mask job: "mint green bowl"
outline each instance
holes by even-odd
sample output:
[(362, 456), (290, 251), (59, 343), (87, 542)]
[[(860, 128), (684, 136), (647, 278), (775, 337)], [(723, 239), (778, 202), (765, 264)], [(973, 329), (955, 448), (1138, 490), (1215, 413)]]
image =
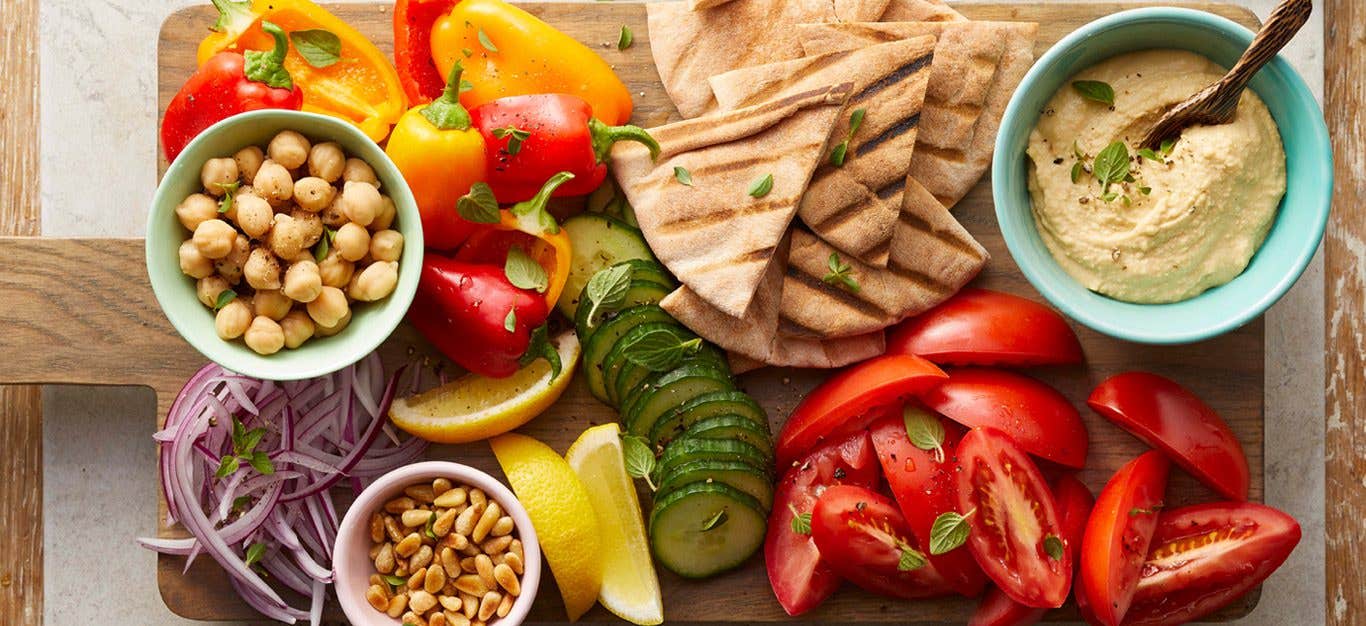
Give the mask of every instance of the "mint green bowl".
[[(376, 349), (395, 329), (411, 304), (417, 287), (423, 255), (423, 236), (415, 201), (400, 172), (380, 147), (350, 123), (329, 116), (289, 110), (261, 110), (240, 114), (221, 121), (197, 136), (168, 168), (155, 193), (146, 228), (146, 263), (151, 285), (163, 312), (182, 337), (209, 359), (231, 371), (258, 378), (274, 380), (296, 380), (324, 375), (348, 366)], [(394, 293), (384, 300), (356, 305), (349, 327), (332, 337), (315, 337), (294, 350), (284, 349), (269, 356), (258, 355), (240, 340), (224, 341), (216, 335), (213, 312), (197, 301), (196, 281), (179, 270), (178, 248), (189, 235), (175, 215), (175, 208), (185, 197), (202, 189), (198, 172), (208, 158), (230, 156), (247, 145), (265, 145), (277, 132), (288, 129), (298, 131), (313, 141), (337, 141), (349, 157), (357, 157), (371, 165), (381, 183), (381, 190), (392, 198), (397, 210), (394, 228), (405, 236), (398, 283)]]
[(1323, 114), (1306, 84), (1282, 57), (1275, 58), (1251, 81), (1251, 87), (1264, 102), (1278, 125), (1287, 158), (1287, 190), (1267, 239), (1243, 273), (1228, 283), (1185, 301), (1168, 304), (1135, 304), (1115, 300), (1090, 291), (1071, 278), (1052, 257), (1035, 228), (1027, 185), (1027, 139), (1047, 101), (1072, 75), (1107, 58), (1133, 51), (1156, 48), (1184, 49), (1201, 54), (1228, 68), (1251, 43), (1253, 32), (1227, 19), (1197, 10), (1165, 7), (1123, 11), (1082, 26), (1047, 51), (1026, 75), (1006, 109), (994, 151), (992, 188), (998, 222), (1012, 256), (1030, 283), (1057, 308), (1088, 327), (1116, 338), (1151, 344), (1179, 344), (1203, 340), (1233, 330), (1262, 314), (1295, 283), (1314, 255), (1327, 225), (1333, 181), (1332, 154)]

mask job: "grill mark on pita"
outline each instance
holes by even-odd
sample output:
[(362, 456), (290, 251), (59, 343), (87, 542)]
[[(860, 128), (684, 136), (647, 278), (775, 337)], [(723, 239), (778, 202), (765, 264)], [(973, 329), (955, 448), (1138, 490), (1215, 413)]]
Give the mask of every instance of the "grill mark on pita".
[(917, 128), (919, 123), (920, 116), (918, 112), (910, 116), (902, 119), (876, 136), (861, 144), (854, 150), (855, 156), (860, 157), (874, 151), (885, 142), (889, 141)]
[(963, 164), (967, 162), (967, 155), (962, 149), (956, 148), (949, 148), (927, 144), (917, 144), (915, 148), (913, 159), (917, 159), (923, 156), (927, 155), (936, 159), (952, 163)]
[(886, 201), (892, 199), (895, 195), (904, 191), (906, 184), (906, 177), (899, 177), (887, 185), (879, 189), (875, 190), (875, 195), (882, 200)]
[(889, 314), (877, 306), (840, 287), (834, 286), (825, 282), (820, 278), (808, 274), (794, 264), (789, 264), (786, 272), (786, 276), (806, 286), (831, 298), (860, 313), (870, 317), (879, 318), (884, 317)]
[(887, 238), (869, 250), (864, 252), (862, 256), (869, 258), (880, 258), (889, 256), (892, 238)]
[(768, 84), (762, 89), (748, 96), (730, 108), (739, 108), (751, 106), (764, 102), (786, 89), (807, 79), (810, 75), (825, 69), (843, 60), (856, 51), (856, 49), (852, 49), (828, 54), (810, 57), (806, 64), (781, 81)]
[(902, 210), (899, 215), (899, 220), (906, 225), (932, 237), (957, 251), (974, 258), (980, 257), (981, 253), (979, 249), (958, 237), (953, 233), (935, 229), (930, 223), (924, 220), (919, 216)]
[(936, 277), (889, 262), (887, 270), (894, 275), (906, 281), (913, 283), (918, 287), (926, 291), (938, 294), (945, 294), (953, 290)]
[(746, 252), (727, 258), (718, 259), (713, 262), (693, 268), (691, 272), (702, 274), (722, 270), (730, 271), (737, 265), (746, 265), (754, 263), (765, 263), (772, 258), (776, 246), (766, 246), (764, 247)]
[(796, 337), (813, 338), (818, 339), (824, 337), (819, 331), (794, 320), (785, 315), (780, 315), (778, 328), (779, 334), (787, 336)]
[(909, 79), (930, 66), (933, 56), (932, 51), (904, 64), (894, 69), (852, 96), (851, 99), (861, 101), (871, 97), (901, 82)]
[[(784, 108), (819, 95), (828, 96), (820, 102), (813, 102), (807, 107), (798, 108), (789, 115), (776, 120), (766, 127), (740, 139), (746, 138), (761, 134), (811, 107), (822, 106), (836, 102), (841, 97), (847, 98), (847, 83), (831, 87), (823, 87), (789, 95), (746, 110), (733, 110), (707, 122), (712, 126), (723, 126), (735, 120), (762, 116), (776, 110)], [(692, 125), (684, 124), (671, 127), (669, 133), (655, 135), (655, 139), (663, 144), (674, 139), (675, 134), (681, 136), (694, 132)]]
[(681, 231), (690, 232), (735, 218), (758, 215), (778, 210), (790, 209), (797, 201), (798, 197), (787, 197), (764, 202), (755, 202), (744, 206), (725, 209), (694, 217), (688, 217), (660, 223), (657, 228), (660, 233), (667, 234)]

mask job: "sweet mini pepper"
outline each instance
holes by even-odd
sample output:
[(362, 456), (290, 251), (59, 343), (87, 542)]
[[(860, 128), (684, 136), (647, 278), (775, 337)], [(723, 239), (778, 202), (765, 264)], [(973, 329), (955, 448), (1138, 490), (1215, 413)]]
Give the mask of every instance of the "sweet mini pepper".
[(450, 11), (456, 0), (395, 0), (393, 24), (394, 36), (394, 53), (397, 72), (409, 101), (413, 105), (429, 102), (441, 96), (444, 85), (443, 77), (432, 60), (431, 45), (431, 32), (436, 20)]
[(653, 158), (658, 156), (660, 146), (644, 129), (634, 126), (610, 126), (593, 117), (589, 103), (579, 97), (561, 94), (538, 94), (500, 98), (471, 110), (472, 123), (484, 137), (489, 168), (485, 179), (501, 202), (520, 201), (533, 197), (549, 177), (560, 171), (569, 171), (575, 177), (554, 191), (554, 196), (569, 197), (589, 194), (602, 184), (607, 174), (606, 157), (612, 145), (619, 140), (637, 141), (647, 146)]
[(546, 272), (545, 297), (549, 306), (555, 305), (567, 281), (572, 260), (570, 240), (547, 210), (547, 203), (556, 189), (575, 178), (570, 172), (560, 172), (548, 178), (533, 198), (499, 211), (497, 217), (479, 225), (456, 255), (457, 260), (493, 264), (505, 264), (511, 248), (520, 248)]
[(465, 241), (476, 225), (463, 219), (456, 210), (458, 200), (470, 191), (472, 185), (484, 178), (486, 172), (485, 147), (481, 134), (471, 126), (470, 116), (459, 100), (462, 66), (458, 63), (453, 66), (442, 96), (429, 104), (412, 107), (397, 123), (387, 143), (386, 152), (396, 165), (411, 188), (421, 216), (425, 242), (428, 247), (444, 250), (453, 249)]
[(270, 48), (272, 38), (261, 29), (262, 22), (268, 20), (279, 25), (294, 37), (308, 37), (312, 41), (331, 41), (334, 36), (338, 49), (325, 51), (326, 59), (320, 62), (316, 54), (312, 63), (299, 51), (297, 43), (284, 60), (284, 66), (304, 92), (302, 110), (335, 116), (355, 123), (367, 136), (378, 142), (386, 137), (390, 128), (407, 109), (406, 99), (396, 71), (384, 53), (352, 27), (309, 0), (211, 0), (221, 15), (210, 33), (198, 46), (198, 60), (201, 67), (214, 55), (223, 50), (257, 50)]
[(302, 106), (303, 94), (282, 64), (290, 46), (282, 28), (266, 21), (262, 26), (274, 39), (276, 45), (271, 51), (221, 52), (210, 57), (187, 81), (168, 105), (161, 127), (161, 140), (168, 161), (173, 161), (192, 139), (211, 125), (235, 114), (253, 110), (276, 108), (297, 110)]
[(588, 47), (527, 12), (501, 0), (461, 0), (449, 12), (435, 21), (431, 33), (431, 55), (442, 76), (458, 61), (463, 62), (472, 88), (461, 95), (461, 102), (471, 109), (496, 99), (516, 95), (561, 93), (579, 96), (590, 103), (593, 116), (610, 125), (625, 124), (631, 117), (632, 103), (629, 91), (605, 61)]

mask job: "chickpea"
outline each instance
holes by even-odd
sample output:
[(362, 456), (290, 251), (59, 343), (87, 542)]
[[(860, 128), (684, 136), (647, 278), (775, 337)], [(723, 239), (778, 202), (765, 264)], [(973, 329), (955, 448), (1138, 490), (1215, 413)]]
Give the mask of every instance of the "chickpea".
[(248, 146), (240, 150), (234, 154), (233, 159), (236, 163), (243, 182), (249, 185), (253, 183), (256, 175), (264, 160), (264, 154), (261, 148), (257, 146)]
[(215, 328), (219, 337), (225, 340), (235, 339), (245, 333), (252, 321), (253, 316), (250, 307), (240, 298), (236, 298), (219, 310), (215, 317)]
[(193, 234), (192, 241), (204, 257), (211, 259), (220, 259), (232, 252), (236, 230), (226, 222), (218, 219), (211, 219), (203, 222), (197, 227)]
[(311, 259), (294, 262), (285, 272), (283, 294), (298, 302), (307, 303), (313, 301), (321, 293), (323, 286), (318, 264)]
[(181, 244), (178, 252), (179, 258), (179, 266), (183, 273), (197, 279), (202, 279), (214, 275), (214, 264), (212, 260), (204, 256), (196, 245), (191, 240), (187, 240)]
[(396, 286), (398, 278), (398, 262), (376, 262), (367, 266), (359, 273), (350, 287), (349, 294), (354, 300), (369, 302), (383, 299), (392, 293)]
[(344, 225), (337, 231), (332, 243), (334, 247), (345, 260), (354, 262), (359, 260), (368, 253), (370, 245), (370, 233), (363, 227), (353, 222)]
[(341, 257), (336, 249), (332, 249), (322, 262), (318, 264), (320, 277), (323, 285), (338, 288), (346, 287), (351, 280), (355, 270), (355, 265)]
[(245, 235), (237, 234), (234, 240), (232, 251), (226, 256), (214, 262), (216, 271), (233, 285), (237, 285), (240, 281), (243, 267), (248, 259), (251, 250), (249, 240)]
[(220, 197), (224, 195), (231, 184), (238, 181), (238, 166), (232, 158), (215, 158), (207, 160), (201, 168), (201, 181), (204, 188), (213, 196)]
[(276, 214), (274, 224), (266, 243), (274, 253), (283, 258), (290, 259), (296, 259), (305, 248), (304, 245), (307, 239), (307, 226), (287, 214)]
[(375, 218), (369, 226), (370, 229), (374, 231), (389, 229), (392, 225), (396, 216), (396, 207), (392, 199), (386, 195), (381, 195), (381, 202), (380, 209), (376, 214)]
[(319, 212), (320, 219), (324, 225), (330, 228), (336, 229), (349, 222), (343, 207), (343, 203), (341, 194), (334, 194), (332, 202), (325, 208)]
[(191, 232), (197, 229), (198, 225), (207, 220), (214, 219), (218, 216), (218, 202), (209, 196), (201, 193), (197, 193), (189, 196), (178, 205), (175, 211), (178, 218), (184, 227)]
[(267, 201), (255, 195), (248, 195), (235, 198), (236, 215), (233, 221), (249, 236), (258, 240), (271, 229), (273, 219), (275, 214), (273, 209)]
[(344, 167), (341, 177), (344, 182), (367, 182), (377, 188), (381, 186), (373, 169), (364, 161), (358, 158), (347, 158)]
[(258, 290), (253, 298), (253, 310), (256, 316), (263, 316), (275, 321), (283, 319), (290, 311), (294, 303), (292, 299), (280, 291), (276, 290)]
[(217, 300), (222, 293), (230, 288), (228, 281), (221, 276), (215, 275), (211, 275), (199, 279), (196, 286), (196, 291), (199, 301), (207, 307), (214, 308), (217, 304)]
[(306, 177), (294, 182), (294, 199), (301, 209), (315, 213), (328, 207), (336, 194), (336, 188), (324, 179), (316, 177)]
[(342, 192), (342, 202), (341, 207), (351, 221), (363, 226), (369, 226), (383, 207), (380, 195), (372, 184), (364, 182), (347, 182)]
[(245, 344), (259, 354), (268, 355), (279, 351), (284, 345), (285, 337), (281, 326), (275, 321), (265, 316), (259, 315), (253, 319), (243, 337)]
[(371, 258), (376, 261), (398, 261), (402, 255), (404, 238), (400, 232), (393, 230), (380, 230), (371, 236), (369, 253)]
[(298, 168), (304, 165), (308, 158), (310, 150), (310, 143), (302, 134), (291, 130), (284, 130), (277, 134), (269, 143), (266, 151), (270, 159), (290, 170)]
[(320, 337), (327, 337), (335, 335), (339, 333), (347, 327), (352, 318), (352, 311), (348, 308), (345, 314), (334, 326), (326, 327), (318, 324), (315, 328), (315, 336)]
[(340, 146), (334, 142), (324, 142), (312, 146), (308, 158), (308, 171), (310, 176), (320, 178), (328, 182), (334, 182), (341, 178), (344, 172), (346, 157)]
[(277, 290), (281, 288), (281, 268), (278, 259), (268, 250), (264, 248), (257, 248), (252, 250), (243, 268), (244, 276), (251, 287), (260, 290)]
[(310, 249), (322, 238), (324, 231), (324, 227), (320, 217), (315, 213), (300, 209), (294, 209), (288, 214), (299, 226), (300, 232), (303, 236), (302, 249)]
[(279, 323), (284, 335), (284, 346), (290, 349), (297, 348), (313, 336), (315, 329), (315, 324), (305, 311), (296, 309), (287, 314)]
[(341, 318), (349, 313), (349, 307), (346, 295), (337, 287), (324, 286), (317, 298), (307, 304), (307, 310), (310, 316), (320, 327), (335, 327)]
[(289, 171), (283, 166), (268, 159), (261, 166), (253, 182), (253, 186), (257, 193), (273, 205), (279, 205), (291, 199), (293, 195), (293, 180)]

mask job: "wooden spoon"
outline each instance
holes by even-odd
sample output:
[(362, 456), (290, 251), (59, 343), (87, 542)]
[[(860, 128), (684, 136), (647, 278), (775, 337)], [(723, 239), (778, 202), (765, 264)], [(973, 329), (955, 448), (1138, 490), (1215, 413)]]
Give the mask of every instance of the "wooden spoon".
[(1312, 0), (1284, 0), (1271, 14), (1243, 55), (1224, 77), (1171, 108), (1154, 125), (1145, 136), (1139, 147), (1158, 148), (1163, 140), (1177, 136), (1181, 130), (1190, 125), (1220, 125), (1232, 120), (1242, 93), (1256, 72), (1274, 57), (1279, 50), (1289, 41), (1306, 22), (1312, 10)]

